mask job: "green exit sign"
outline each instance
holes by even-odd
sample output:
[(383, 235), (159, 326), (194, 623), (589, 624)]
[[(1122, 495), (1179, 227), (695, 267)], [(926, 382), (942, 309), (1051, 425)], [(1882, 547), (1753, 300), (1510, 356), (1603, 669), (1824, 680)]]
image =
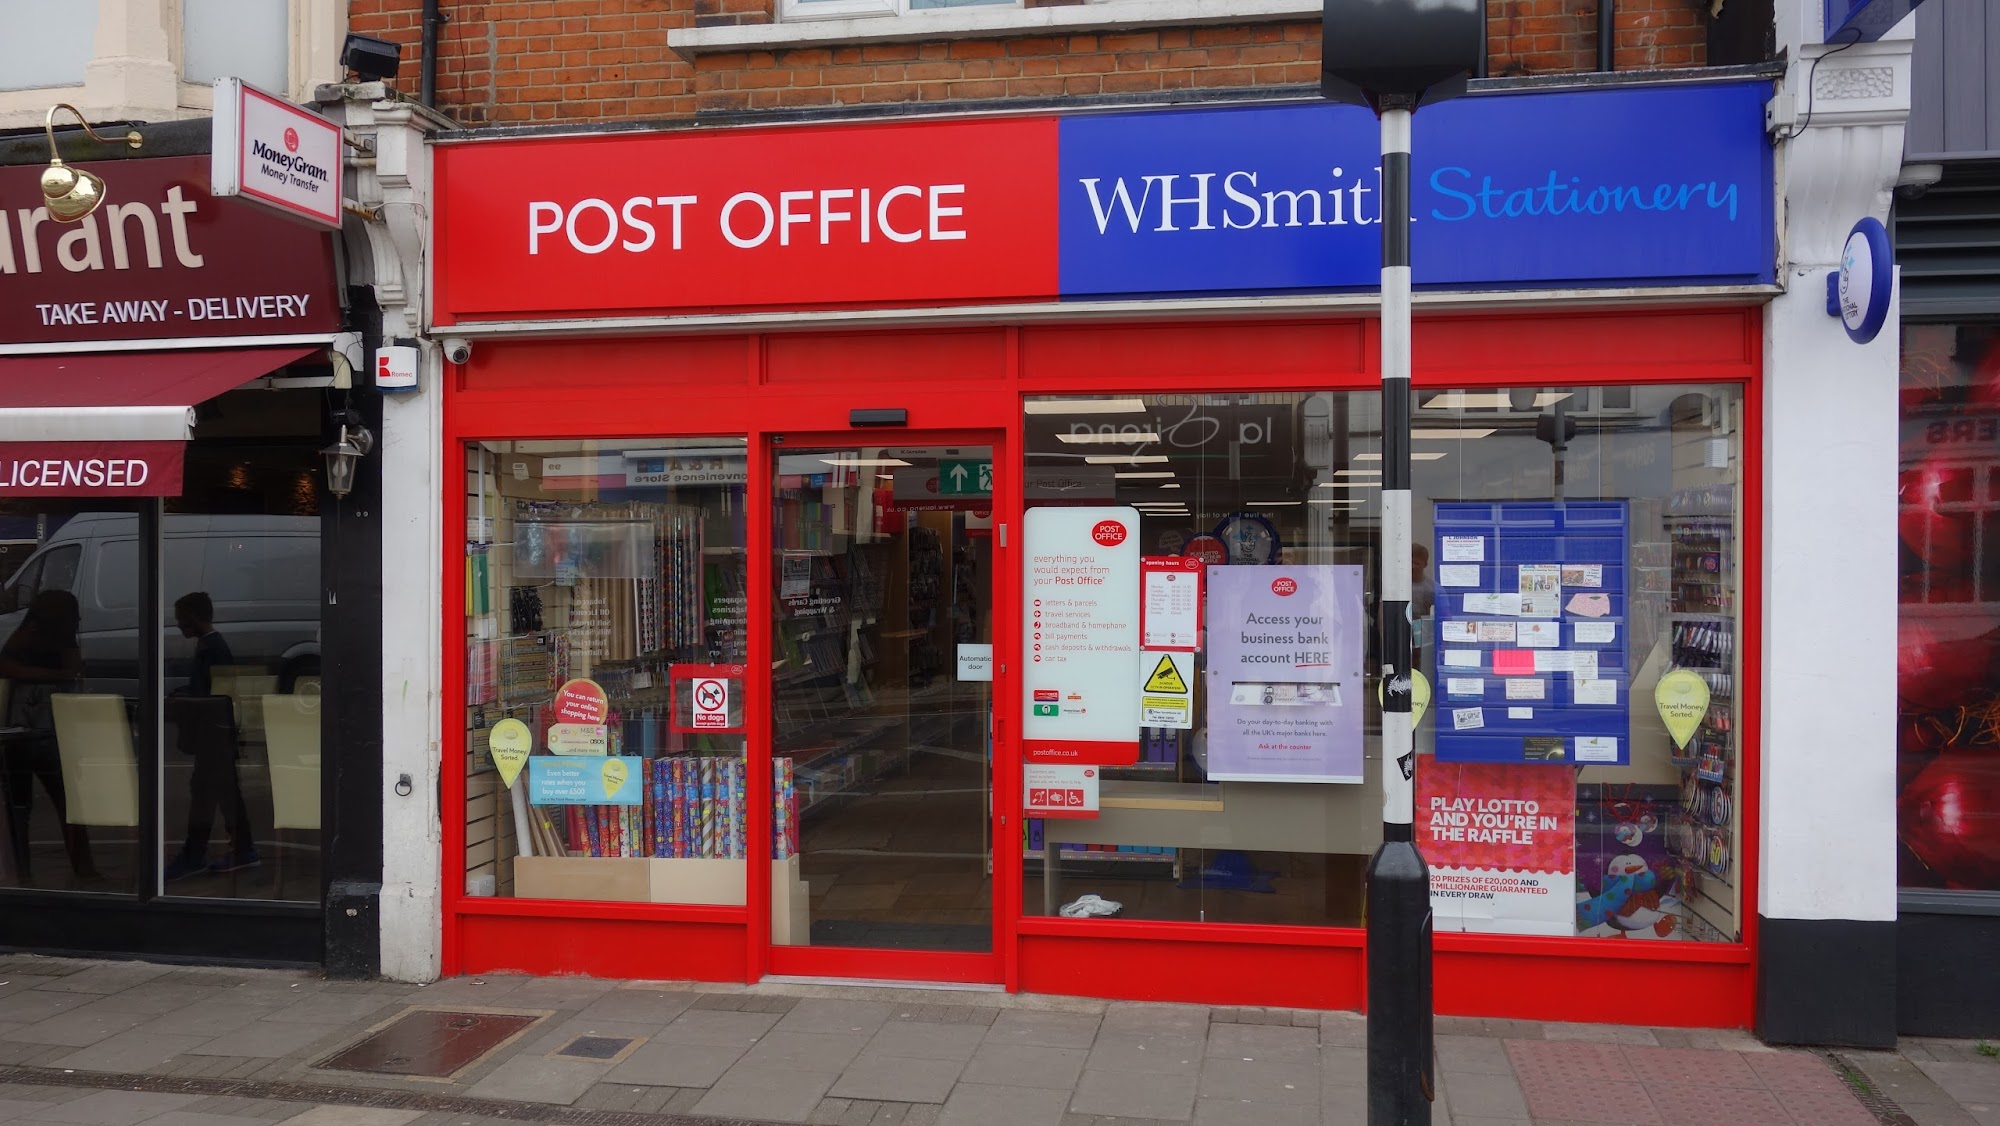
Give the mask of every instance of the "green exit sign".
[(944, 459), (939, 462), (939, 496), (990, 496), (992, 492), (992, 464), (990, 460), (960, 460)]

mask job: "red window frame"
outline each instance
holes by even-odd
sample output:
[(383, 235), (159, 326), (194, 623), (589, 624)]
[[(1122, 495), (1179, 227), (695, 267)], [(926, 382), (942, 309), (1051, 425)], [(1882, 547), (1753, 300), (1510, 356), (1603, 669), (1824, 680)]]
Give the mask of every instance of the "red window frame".
[[(464, 443), (483, 439), (749, 437), (749, 496), (769, 495), (772, 435), (867, 441), (871, 431), (847, 428), (850, 409), (900, 406), (914, 429), (999, 431), (1020, 480), (1025, 396), (1131, 393), (1371, 390), (1379, 385), (1379, 321), (1334, 315), (1275, 319), (1240, 317), (881, 331), (689, 335), (593, 341), (495, 340), (445, 381), (444, 529), (464, 528)], [(1761, 309), (1745, 306), (1473, 312), (1419, 316), (1414, 334), (1415, 386), (1439, 388), (1696, 383), (1739, 385), (1744, 398), (1741, 629), (1740, 942), (1712, 944), (1439, 934), (1435, 999), (1441, 1014), (1618, 1022), (1634, 989), (1676, 1000), (1650, 1014), (1657, 1024), (1746, 1027), (1753, 1019), (1759, 863), (1763, 495)], [(993, 936), (1006, 988), (1124, 998), (1356, 1009), (1364, 1002), (1362, 932), (1356, 929), (1048, 919), (1015, 911), (996, 916)], [(747, 908), (469, 898), (455, 874), (442, 887), (445, 974), (500, 970), (752, 982), (771, 972), (768, 869), (752, 864)], [(442, 732), (445, 872), (462, 871), (465, 734), (458, 714), (448, 708)], [(444, 558), (443, 700), (463, 698), (463, 566), (454, 548)], [(749, 712), (750, 785), (768, 787), (769, 708)], [(995, 806), (1018, 815), (1017, 752), (1006, 738), (996, 751)], [(768, 531), (750, 522), (749, 589), (771, 590)], [(1019, 865), (995, 864), (1001, 904), (1021, 902)], [(769, 668), (769, 631), (751, 629), (747, 665)], [(1004, 630), (996, 639), (996, 662), (1018, 669), (1020, 637)], [(915, 958), (908, 977), (950, 977), (952, 967)], [(752, 802), (751, 839), (769, 839), (769, 812)], [(995, 518), (1018, 529), (1023, 505), (1017, 493)], [(1010, 555), (995, 582), (1019, 586), (1018, 557)], [(1013, 688), (1004, 673), (994, 686), (1001, 711)], [(852, 971), (878, 974), (875, 958), (861, 958)]]

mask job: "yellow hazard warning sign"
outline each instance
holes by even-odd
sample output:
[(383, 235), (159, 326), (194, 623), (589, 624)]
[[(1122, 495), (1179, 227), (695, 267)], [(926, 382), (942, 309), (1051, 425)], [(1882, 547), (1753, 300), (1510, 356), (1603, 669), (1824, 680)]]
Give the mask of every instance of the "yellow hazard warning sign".
[(1142, 691), (1147, 693), (1188, 694), (1190, 690), (1186, 681), (1173, 659), (1176, 654), (1162, 653), (1158, 663), (1144, 684)]

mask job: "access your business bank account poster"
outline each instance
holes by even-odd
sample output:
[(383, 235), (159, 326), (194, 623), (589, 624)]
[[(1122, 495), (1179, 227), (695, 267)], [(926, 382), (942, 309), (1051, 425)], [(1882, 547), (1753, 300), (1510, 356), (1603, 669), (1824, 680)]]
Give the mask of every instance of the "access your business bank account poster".
[(1360, 566), (1224, 566), (1209, 569), (1207, 697), (1207, 775), (1217, 781), (1357, 783), (1363, 782), (1363, 636), (1366, 626)]

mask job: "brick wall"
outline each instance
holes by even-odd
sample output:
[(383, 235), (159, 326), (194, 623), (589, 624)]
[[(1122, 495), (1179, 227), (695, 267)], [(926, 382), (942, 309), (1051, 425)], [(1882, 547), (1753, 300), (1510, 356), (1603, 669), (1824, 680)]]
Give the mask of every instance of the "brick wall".
[[(667, 48), (667, 31), (683, 26), (770, 22), (774, 0), (495, 0), (443, 3), (449, 21), (440, 33), (437, 87), (440, 106), (466, 125), (676, 118), (700, 112), (1027, 97), (1131, 94), (1209, 88), (1249, 88), (1317, 82), (1320, 29), (1317, 21), (903, 44), (868, 44), (710, 54), (690, 64)], [(1490, 74), (1509, 75), (1583, 71), (1595, 66), (1597, 0), (1489, 0)], [(1627, 70), (1700, 65), (1704, 58), (1706, 0), (1617, 0), (1617, 68)], [(421, 0), (351, 0), (350, 29), (404, 43), (403, 90), (417, 90)], [(1038, 6), (1077, 0), (1031, 0)]]

